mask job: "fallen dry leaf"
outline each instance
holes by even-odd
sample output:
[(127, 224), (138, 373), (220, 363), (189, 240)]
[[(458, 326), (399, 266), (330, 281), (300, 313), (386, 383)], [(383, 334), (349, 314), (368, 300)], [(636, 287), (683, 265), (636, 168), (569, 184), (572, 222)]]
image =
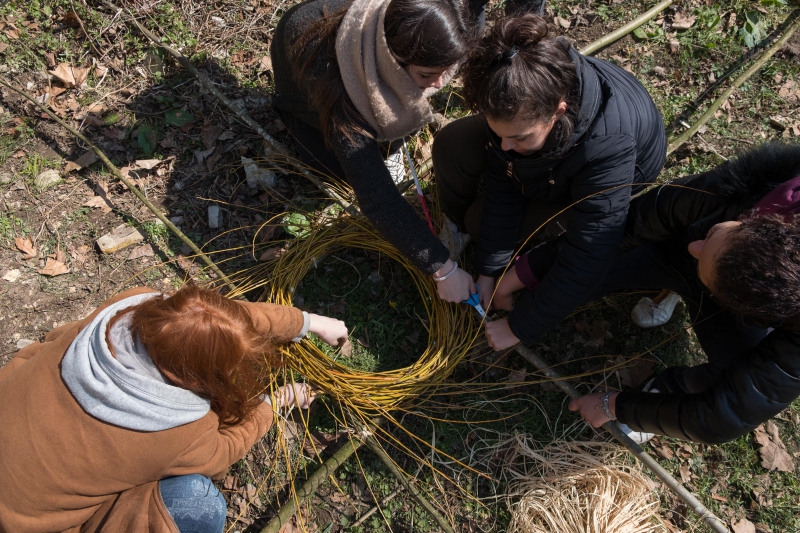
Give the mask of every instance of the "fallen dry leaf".
[(693, 477), (690, 469), (688, 465), (682, 464), (679, 468), (680, 475), (683, 483), (688, 483)]
[(134, 164), (134, 169), (146, 169), (148, 170), (153, 168), (162, 163), (162, 160), (156, 159), (150, 159), (146, 160), (136, 160)]
[(571, 21), (558, 16), (555, 16), (553, 20), (554, 23), (558, 26), (564, 29), (569, 29), (571, 25)]
[(1, 31), (9, 38), (14, 40), (19, 39), (19, 32), (15, 25), (10, 23), (5, 23)]
[(784, 444), (780, 439), (777, 426), (772, 419), (767, 422), (757, 427), (754, 433), (756, 441), (761, 447), (760, 452), (762, 460), (760, 465), (769, 471), (776, 470), (784, 472), (794, 472), (795, 466), (792, 457), (788, 453)]
[(207, 120), (202, 127), (201, 135), (201, 139), (205, 147), (209, 149), (213, 147), (216, 141), (224, 131), (224, 128)]
[(73, 260), (73, 264), (77, 264), (81, 266), (85, 263), (87, 259), (87, 255), (90, 249), (87, 245), (81, 245), (76, 249), (70, 252), (70, 256), (71, 256)]
[(145, 244), (140, 246), (133, 248), (127, 259), (128, 261), (146, 257), (154, 257), (155, 253), (151, 245)]
[(60, 249), (58, 249), (53, 253), (49, 254), (47, 257), (54, 259), (59, 262), (64, 263), (66, 262), (66, 255), (64, 251)]
[(619, 369), (619, 373), (621, 384), (625, 387), (629, 387), (633, 388), (642, 385), (653, 373), (654, 361), (647, 359), (643, 357), (639, 357), (633, 365)]
[(41, 274), (49, 276), (56, 276), (68, 273), (70, 272), (70, 269), (63, 263), (54, 259), (48, 258), (44, 268), (37, 271)]
[(688, 443), (684, 443), (683, 445), (679, 447), (676, 454), (684, 458), (690, 458), (694, 457), (695, 453), (692, 447)]
[(89, 68), (84, 68), (74, 67), (67, 63), (60, 63), (55, 70), (48, 71), (48, 73), (55, 77), (59, 80), (68, 88), (84, 85), (90, 70)]
[(238, 484), (237, 480), (234, 476), (228, 475), (225, 479), (223, 483), (223, 487), (228, 490), (232, 490), (236, 489)]
[(36, 256), (37, 250), (28, 237), (16, 237), (15, 244), (18, 249), (23, 252), (23, 259), (25, 260), (30, 259)]
[(65, 167), (65, 173), (69, 173), (74, 170), (79, 170), (92, 164), (98, 160), (98, 158), (94, 151), (90, 150), (80, 156), (79, 158), (74, 161), (68, 161)]
[(349, 339), (343, 340), (345, 339), (340, 339), (339, 350), (341, 354), (346, 357), (350, 357), (352, 353), (353, 347), (352, 343)]
[(95, 196), (86, 200), (82, 205), (84, 207), (91, 207), (98, 208), (102, 209), (103, 213), (108, 213), (112, 211), (113, 207), (111, 203), (105, 198), (101, 196)]
[(669, 460), (674, 458), (674, 454), (670, 448), (665, 444), (660, 444), (656, 445), (652, 445), (653, 448), (657, 455), (663, 459)]
[(268, 249), (260, 256), (259, 261), (270, 261), (275, 259), (281, 256), (286, 250), (286, 248), (281, 246), (277, 246)]
[(731, 525), (732, 527), (733, 533), (756, 533), (756, 529), (754, 524), (745, 518), (743, 518), (737, 521), (732, 521)]
[(715, 493), (711, 496), (714, 500), (722, 502), (727, 502), (729, 501), (728, 498), (724, 497)]
[(672, 29), (677, 30), (687, 30), (691, 28), (694, 24), (697, 17), (688, 13), (687, 11), (678, 11), (673, 18)]
[(0, 42), (0, 53), (2, 53), (10, 46), (6, 43), (4, 43)]
[(514, 370), (509, 373), (507, 380), (507, 384), (504, 388), (513, 388), (518, 387), (520, 383), (524, 383), (527, 375), (527, 372), (525, 368), (521, 368), (523, 369)]

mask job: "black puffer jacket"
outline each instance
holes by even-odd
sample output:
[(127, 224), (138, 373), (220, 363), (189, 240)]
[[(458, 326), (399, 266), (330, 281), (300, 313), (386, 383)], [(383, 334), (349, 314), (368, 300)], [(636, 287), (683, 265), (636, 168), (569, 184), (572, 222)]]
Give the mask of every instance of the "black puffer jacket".
[[(749, 432), (790, 405), (800, 394), (800, 333), (778, 328), (767, 335), (758, 346), (737, 361), (705, 392), (694, 394), (657, 394), (637, 392), (623, 392), (616, 398), (616, 416), (635, 430), (657, 433), (708, 444), (726, 442)], [(626, 246), (663, 243), (676, 253), (688, 253), (686, 246), (689, 242), (703, 238), (713, 225), (738, 218), (752, 208), (763, 196), (782, 183), (800, 175), (800, 145), (786, 145), (774, 143), (765, 145), (709, 172), (676, 181), (649, 191), (632, 202), (625, 242)]]
[(645, 89), (631, 74), (608, 62), (583, 56), (571, 50), (579, 80), (576, 99), (579, 103), (574, 132), (568, 140), (556, 150), (543, 150), (530, 156), (514, 156), (515, 152), (502, 152), (499, 140), (490, 130), (489, 155), (487, 159), (485, 205), (482, 218), (477, 261), (480, 274), (497, 276), (513, 257), (526, 200), (533, 199), (552, 204), (578, 203), (570, 209), (565, 241), (555, 265), (536, 290), (519, 303), (508, 318), (512, 332), (524, 342), (534, 342), (571, 313), (602, 283), (606, 270), (617, 254), (623, 234), (633, 185), (653, 182), (665, 162), (666, 142), (662, 117)]

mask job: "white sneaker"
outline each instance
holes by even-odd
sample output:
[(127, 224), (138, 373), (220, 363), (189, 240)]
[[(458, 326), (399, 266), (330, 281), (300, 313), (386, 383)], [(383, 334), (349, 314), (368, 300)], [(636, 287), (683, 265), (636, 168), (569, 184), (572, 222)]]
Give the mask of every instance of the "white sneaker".
[(642, 298), (631, 311), (631, 317), (633, 322), (638, 326), (644, 328), (650, 328), (660, 326), (666, 324), (670, 319), (675, 307), (681, 298), (676, 292), (670, 292), (659, 304), (655, 304), (649, 297)]
[[(647, 442), (653, 438), (655, 434), (646, 432), (635, 431), (625, 424), (616, 421), (618, 427), (635, 442), (641, 445)], [(642, 388), (642, 392), (659, 393), (659, 390), (652, 388), (655, 378), (651, 378), (651, 380)]]
[(455, 261), (461, 254), (471, 238), (469, 234), (465, 234), (460, 232), (457, 225), (446, 217), (439, 235), (440, 241), (447, 247), (450, 252), (450, 259)]
[(405, 181), (406, 171), (403, 152), (404, 151), (400, 150), (388, 156), (385, 162), (386, 166), (390, 173), (395, 184), (399, 184)]

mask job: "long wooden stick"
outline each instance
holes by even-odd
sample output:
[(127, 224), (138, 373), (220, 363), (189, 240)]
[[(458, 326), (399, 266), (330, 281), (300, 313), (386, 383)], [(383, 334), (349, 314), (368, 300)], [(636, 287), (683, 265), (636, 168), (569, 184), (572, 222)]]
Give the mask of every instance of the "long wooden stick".
[[(684, 487), (652, 457), (643, 450), (640, 445), (630, 439), (614, 422), (610, 421), (603, 424), (603, 428), (607, 431), (641, 462), (645, 465), (678, 496), (717, 533), (730, 533), (724, 522), (717, 517), (706, 507), (689, 491)], [(516, 351), (535, 367), (541, 371), (569, 396), (574, 399), (581, 397), (581, 393), (567, 382), (540, 357), (530, 349), (521, 344), (516, 347)]]
[(138, 188), (120, 172), (118, 168), (110, 161), (103, 151), (80, 132), (69, 125), (48, 108), (43, 105), (26, 92), (17, 88), (0, 77), (0, 84), (19, 94), (34, 104), (37, 108), (46, 113), (55, 121), (89, 146), (110, 171), (173, 233), (194, 251), (196, 255), (224, 281), (233, 292), (237, 288), (233, 283), (205, 253), (161, 212), (158, 208), (154, 206)]
[(289, 521), (303, 503), (312, 497), (320, 486), (324, 482), (364, 443), (353, 437), (319, 467), (308, 479), (300, 489), (295, 492), (295, 496), (288, 501), (261, 531), (260, 533), (278, 533), (282, 526)]
[(623, 37), (636, 29), (653, 18), (672, 4), (674, 0), (664, 0), (629, 23), (591, 43), (578, 51), (584, 55), (589, 55)]
[(797, 17), (782, 36), (755, 61), (750, 67), (737, 77), (732, 83), (709, 107), (691, 127), (676, 137), (669, 143), (667, 151), (668, 156), (696, 133), (702, 125), (706, 123), (729, 97), (735, 89), (740, 86), (756, 72), (789, 40), (800, 24), (800, 17)]

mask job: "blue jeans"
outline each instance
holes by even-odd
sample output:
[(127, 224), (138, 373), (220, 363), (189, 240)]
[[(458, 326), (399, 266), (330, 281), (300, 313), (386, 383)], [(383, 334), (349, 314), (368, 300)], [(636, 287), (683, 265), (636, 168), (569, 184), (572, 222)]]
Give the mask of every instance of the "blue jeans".
[(169, 513), (181, 533), (222, 533), (225, 525), (226, 515), (226, 503), (222, 495), (213, 484), (209, 478), (196, 474), (166, 478), (160, 481), (159, 485), (162, 498)]

